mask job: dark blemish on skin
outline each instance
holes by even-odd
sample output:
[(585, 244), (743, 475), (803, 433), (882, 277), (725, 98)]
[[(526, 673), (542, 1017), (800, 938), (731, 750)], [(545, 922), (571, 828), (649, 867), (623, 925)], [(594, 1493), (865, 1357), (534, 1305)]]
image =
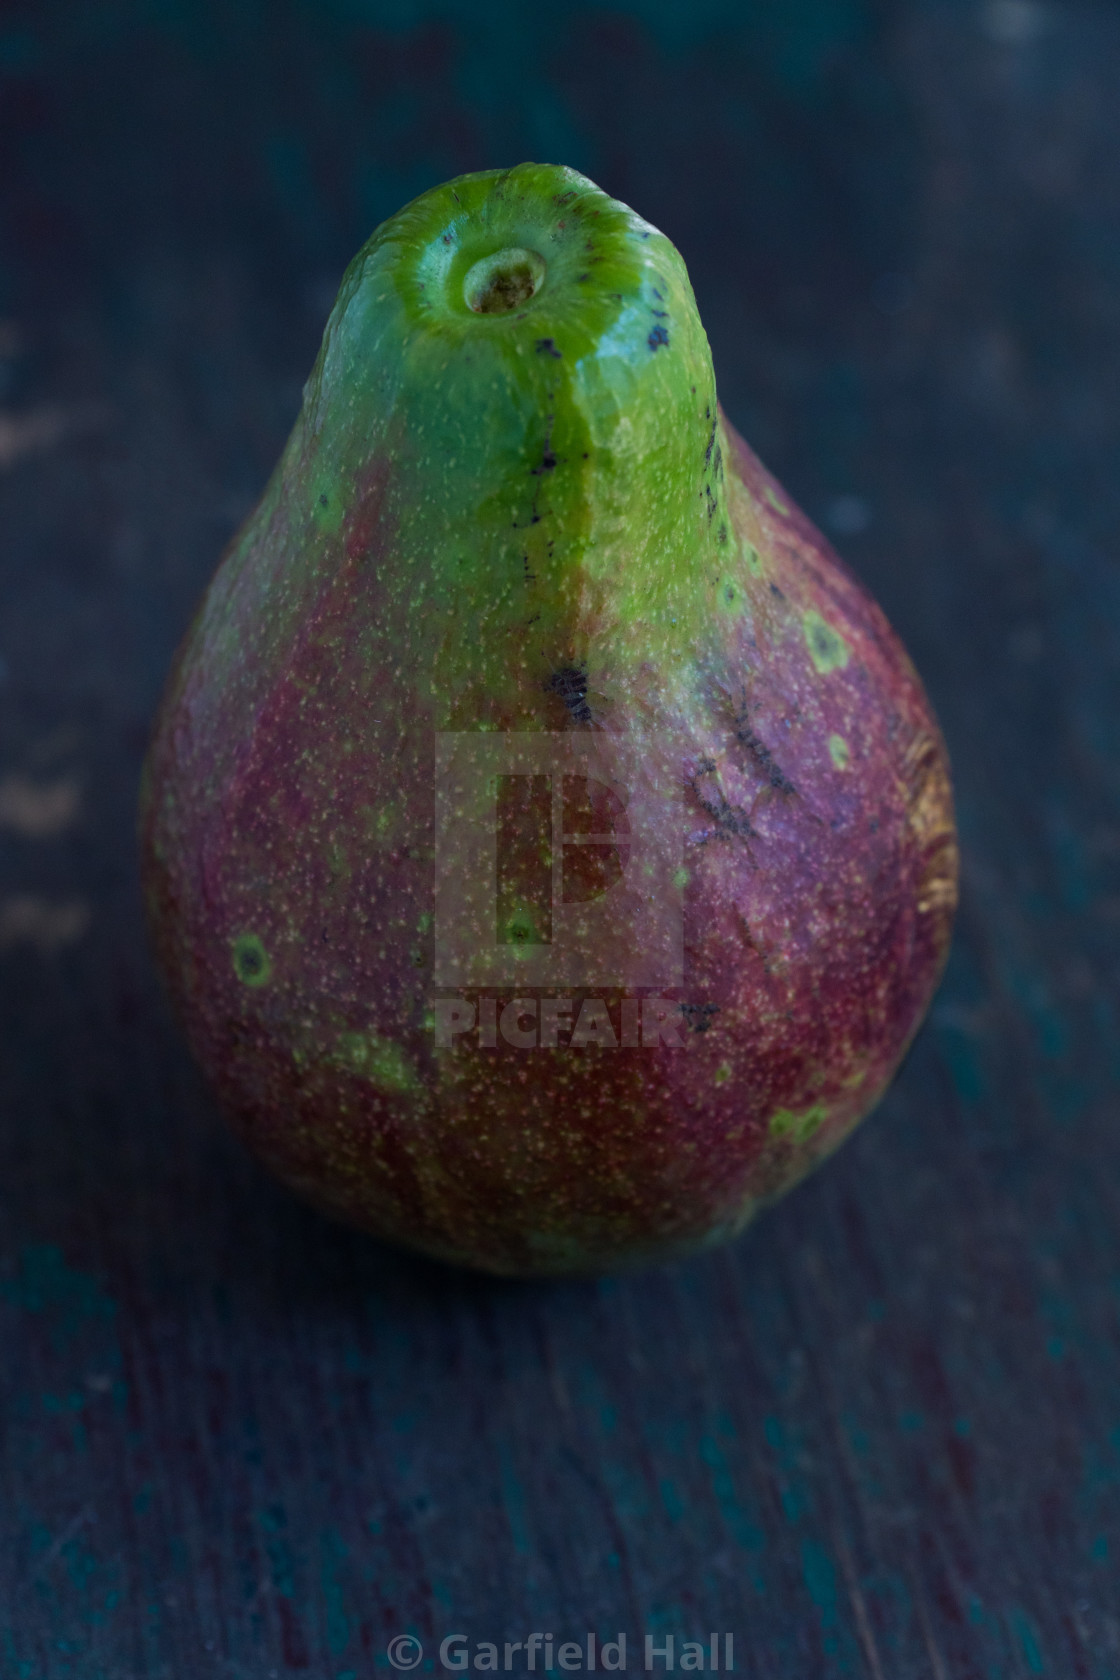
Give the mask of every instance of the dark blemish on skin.
[(718, 534), (718, 540), (721, 544), (725, 544), (728, 540), (728, 532), (726, 524), (721, 524)]
[(777, 584), (771, 583), (770, 588), (771, 593), (774, 595), (784, 599), (784, 593)]
[(714, 460), (714, 475), (717, 477), (722, 477), (723, 469), (723, 463), (722, 450), (721, 445), (716, 445)]
[(647, 241), (651, 234), (647, 231), (641, 234), (641, 238)]
[(558, 459), (551, 447), (551, 439), (555, 416), (551, 413), (548, 417), (546, 437), (540, 464), (536, 467), (530, 470), (531, 476), (538, 476), (543, 473), (553, 470), (557, 466)]
[(690, 1030), (697, 1033), (707, 1032), (710, 1028), (713, 1016), (720, 1012), (720, 1007), (712, 1003), (699, 1004), (681, 1003), (679, 1007), (680, 1012), (685, 1018)]
[(522, 554), (525, 582), (532, 582), (536, 581), (536, 574), (531, 571), (529, 557), (527, 554)]
[(328, 497), (324, 494), (320, 494), (319, 499), (319, 505), (324, 507), (328, 506)]
[(651, 331), (648, 336), (647, 342), (651, 351), (655, 351), (663, 345), (667, 346), (669, 341), (667, 329), (659, 323)]
[(571, 189), (561, 194), (554, 196), (554, 202), (559, 206), (563, 206), (571, 202), (577, 196), (575, 189)]
[(545, 685), (548, 690), (558, 695), (565, 705), (570, 716), (578, 723), (591, 723), (592, 715), (586, 700), (588, 681), (586, 672), (575, 666), (565, 666), (554, 672)]
[(591, 278), (589, 273), (585, 273), (578, 276), (578, 282), (582, 283), (587, 281)]
[(749, 710), (745, 703), (735, 717), (735, 727), (736, 739), (746, 750), (756, 770), (775, 791), (791, 795), (796, 794), (796, 788), (779, 766), (772, 751), (751, 728)]
[(714, 761), (703, 758), (699, 764), (697, 775), (689, 780), (689, 786), (701, 808), (716, 823), (718, 832), (725, 837), (733, 836), (746, 840), (757, 837), (746, 812), (730, 803), (718, 788), (711, 794), (704, 793), (699, 786), (700, 777), (714, 773), (716, 768)]
[(271, 975), (271, 964), (260, 937), (254, 934), (246, 934), (238, 937), (233, 943), (233, 964), (237, 977), (245, 984), (254, 988), (266, 985)]
[(767, 974), (771, 973), (769, 955), (764, 945), (759, 942), (752, 933), (750, 926), (741, 910), (737, 906), (735, 912), (744, 943), (762, 959)]
[(705, 485), (705, 491), (708, 501), (708, 519), (710, 524), (718, 505), (711, 489), (710, 485)]
[(538, 354), (545, 353), (556, 359), (561, 359), (562, 353), (556, 346), (553, 339), (550, 336), (536, 340), (536, 350)]
[(705, 453), (705, 467), (709, 464), (711, 459), (713, 448), (715, 444), (717, 426), (714, 420), (711, 424), (711, 429)]
[(655, 317), (666, 319), (668, 318), (668, 312), (663, 310), (651, 309), (651, 314)]
[(664, 301), (663, 294), (655, 287), (651, 287), (653, 295), (660, 301)]
[[(527, 523), (531, 526), (541, 522), (542, 515), (537, 511), (536, 494), (534, 492), (534, 500), (530, 519)], [(516, 530), (526, 528), (521, 522), (514, 520), (511, 527)], [(540, 471), (540, 469), (530, 469), (531, 476)]]
[(443, 234), (443, 242), (446, 244), (451, 244), (452, 242), (451, 236), (448, 234)]

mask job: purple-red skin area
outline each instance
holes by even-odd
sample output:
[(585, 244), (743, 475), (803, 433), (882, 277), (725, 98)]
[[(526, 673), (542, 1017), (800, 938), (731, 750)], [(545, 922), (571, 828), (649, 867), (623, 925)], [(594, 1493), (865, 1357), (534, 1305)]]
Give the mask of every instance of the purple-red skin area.
[[(945, 749), (917, 675), (880, 610), (725, 421), (729, 509), (749, 524), (761, 567), (750, 615), (718, 617), (704, 646), (682, 651), (693, 711), (680, 753), (686, 828), (685, 986), (663, 994), (682, 1007), (679, 1047), (516, 1049), (502, 1039), (484, 1049), (471, 1034), (437, 1050), (431, 1024), (435, 718), (407, 674), (393, 594), (377, 578), (392, 562), (394, 527), (380, 496), (386, 465), (376, 462), (345, 524), (338, 565), (316, 589), (285, 669), (253, 674), (252, 691), (215, 697), (203, 638), (188, 638), (157, 725), (146, 780), (142, 843), (150, 925), (175, 1006), (216, 1098), (254, 1153), (292, 1186), (338, 1217), (433, 1255), (503, 1273), (570, 1272), (663, 1258), (730, 1235), (839, 1143), (885, 1089), (918, 1026), (945, 961), (956, 894), (956, 847)], [(565, 727), (563, 700), (541, 691), (538, 728)], [(250, 601), (231, 590), (231, 609), (251, 647)], [(601, 991), (617, 1028), (623, 989)], [(813, 653), (814, 614), (828, 626)]]

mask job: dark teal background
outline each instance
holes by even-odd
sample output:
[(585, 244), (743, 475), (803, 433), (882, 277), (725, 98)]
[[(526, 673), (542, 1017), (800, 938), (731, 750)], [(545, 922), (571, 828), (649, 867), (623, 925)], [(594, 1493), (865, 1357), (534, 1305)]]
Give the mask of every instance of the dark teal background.
[[(3, 1680), (351, 1680), (386, 1672), (391, 1635), (476, 1639), (627, 1637), (639, 1672), (641, 1634), (735, 1632), (738, 1672), (755, 1680), (1116, 1680), (1120, 1653), (1120, 10), (1102, 0), (912, 0), (554, 6), (0, 1), (0, 1675)], [(875, 591), (911, 649), (944, 724), (955, 766), (964, 854), (963, 908), (946, 985), (893, 1093), (840, 1156), (725, 1253), (640, 1278), (538, 1287), (499, 1285), (415, 1262), (325, 1224), (262, 1178), (220, 1127), (165, 1013), (142, 940), (132, 816), (147, 725), (176, 640), (223, 546), (256, 497), (291, 425), (341, 269), (380, 218), (441, 178), (527, 158), (574, 164), (667, 231), (690, 265), (728, 414)]]

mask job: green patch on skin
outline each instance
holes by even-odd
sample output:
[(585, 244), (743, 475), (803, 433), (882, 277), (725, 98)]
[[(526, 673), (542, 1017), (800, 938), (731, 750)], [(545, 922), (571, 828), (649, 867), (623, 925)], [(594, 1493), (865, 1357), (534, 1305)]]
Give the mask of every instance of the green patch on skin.
[(771, 1117), (768, 1128), (771, 1137), (780, 1140), (789, 1140), (800, 1145), (810, 1140), (827, 1117), (827, 1108), (822, 1104), (816, 1104), (799, 1115), (787, 1109), (779, 1109)]
[(381, 807), (365, 806), (361, 808), (361, 813), (374, 844), (380, 848), (390, 848), (400, 841), (402, 826), (400, 809), (395, 803), (391, 802)]
[(717, 1069), (713, 1077), (715, 1085), (721, 1085), (727, 1082), (732, 1076), (732, 1069), (729, 1063), (724, 1062)]
[(765, 499), (775, 511), (784, 516), (788, 516), (790, 509), (769, 484), (764, 489), (764, 495)]
[(326, 477), (312, 485), (312, 516), (317, 527), (326, 534), (335, 534), (342, 524), (344, 512), (344, 503), (333, 478)]
[(829, 739), (829, 752), (834, 765), (839, 771), (847, 768), (850, 762), (850, 751), (846, 740), (838, 734), (832, 734)]
[(517, 947), (547, 943), (538, 928), (532, 913), (524, 907), (519, 907), (512, 912), (505, 922), (502, 929), (502, 943)]
[(810, 609), (803, 616), (803, 628), (812, 661), (818, 673), (823, 674), (847, 667), (851, 656), (849, 646), (842, 636), (816, 610)]
[(329, 850), (328, 861), (332, 885), (340, 882), (349, 883), (353, 872), (353, 867), (350, 855), (344, 848), (337, 844), (332, 844)]
[(683, 889), (687, 885), (690, 878), (689, 871), (685, 867), (680, 867), (674, 872), (673, 879), (673, 885), (679, 889)]
[(245, 985), (256, 988), (266, 985), (272, 976), (271, 961), (259, 936), (252, 933), (238, 935), (232, 942), (232, 958), (234, 970), (239, 980)]
[(396, 1043), (375, 1034), (347, 1033), (342, 1035), (336, 1054), (332, 1060), (369, 1081), (380, 1089), (389, 1092), (406, 1092), (418, 1089), (420, 1082), (415, 1068)]
[(762, 576), (764, 568), (762, 560), (756, 548), (751, 543), (744, 543), (743, 548), (743, 555), (748, 571), (756, 578)]

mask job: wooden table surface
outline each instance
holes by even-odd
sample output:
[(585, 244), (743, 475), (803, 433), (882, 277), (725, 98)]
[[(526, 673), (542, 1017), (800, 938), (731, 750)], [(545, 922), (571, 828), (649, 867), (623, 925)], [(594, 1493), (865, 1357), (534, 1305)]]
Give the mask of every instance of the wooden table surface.
[[(0, 1668), (2, 1680), (352, 1680), (389, 1671), (390, 1638), (421, 1640), (420, 1674), (441, 1673), (439, 1643), (625, 1636), (628, 1672), (644, 1672), (644, 1642), (733, 1634), (736, 1671), (755, 1680), (1116, 1680), (1120, 1649), (1120, 9), (1101, 0), (619, 0), (608, 10), (449, 0), (3, 0), (0, 18)], [(929, 1021), (884, 1106), (831, 1163), (728, 1250), (641, 1277), (539, 1286), (497, 1283), (424, 1264), (329, 1225), (265, 1179), (223, 1130), (170, 1023), (146, 953), (138, 907), (132, 813), (146, 729), (173, 647), (224, 543), (255, 499), (288, 431), (342, 267), (379, 219), (440, 178), (529, 156), (575, 164), (667, 230), (689, 261), (729, 415), (877, 593), (925, 675), (954, 757), (964, 852), (963, 902), (951, 965)]]

